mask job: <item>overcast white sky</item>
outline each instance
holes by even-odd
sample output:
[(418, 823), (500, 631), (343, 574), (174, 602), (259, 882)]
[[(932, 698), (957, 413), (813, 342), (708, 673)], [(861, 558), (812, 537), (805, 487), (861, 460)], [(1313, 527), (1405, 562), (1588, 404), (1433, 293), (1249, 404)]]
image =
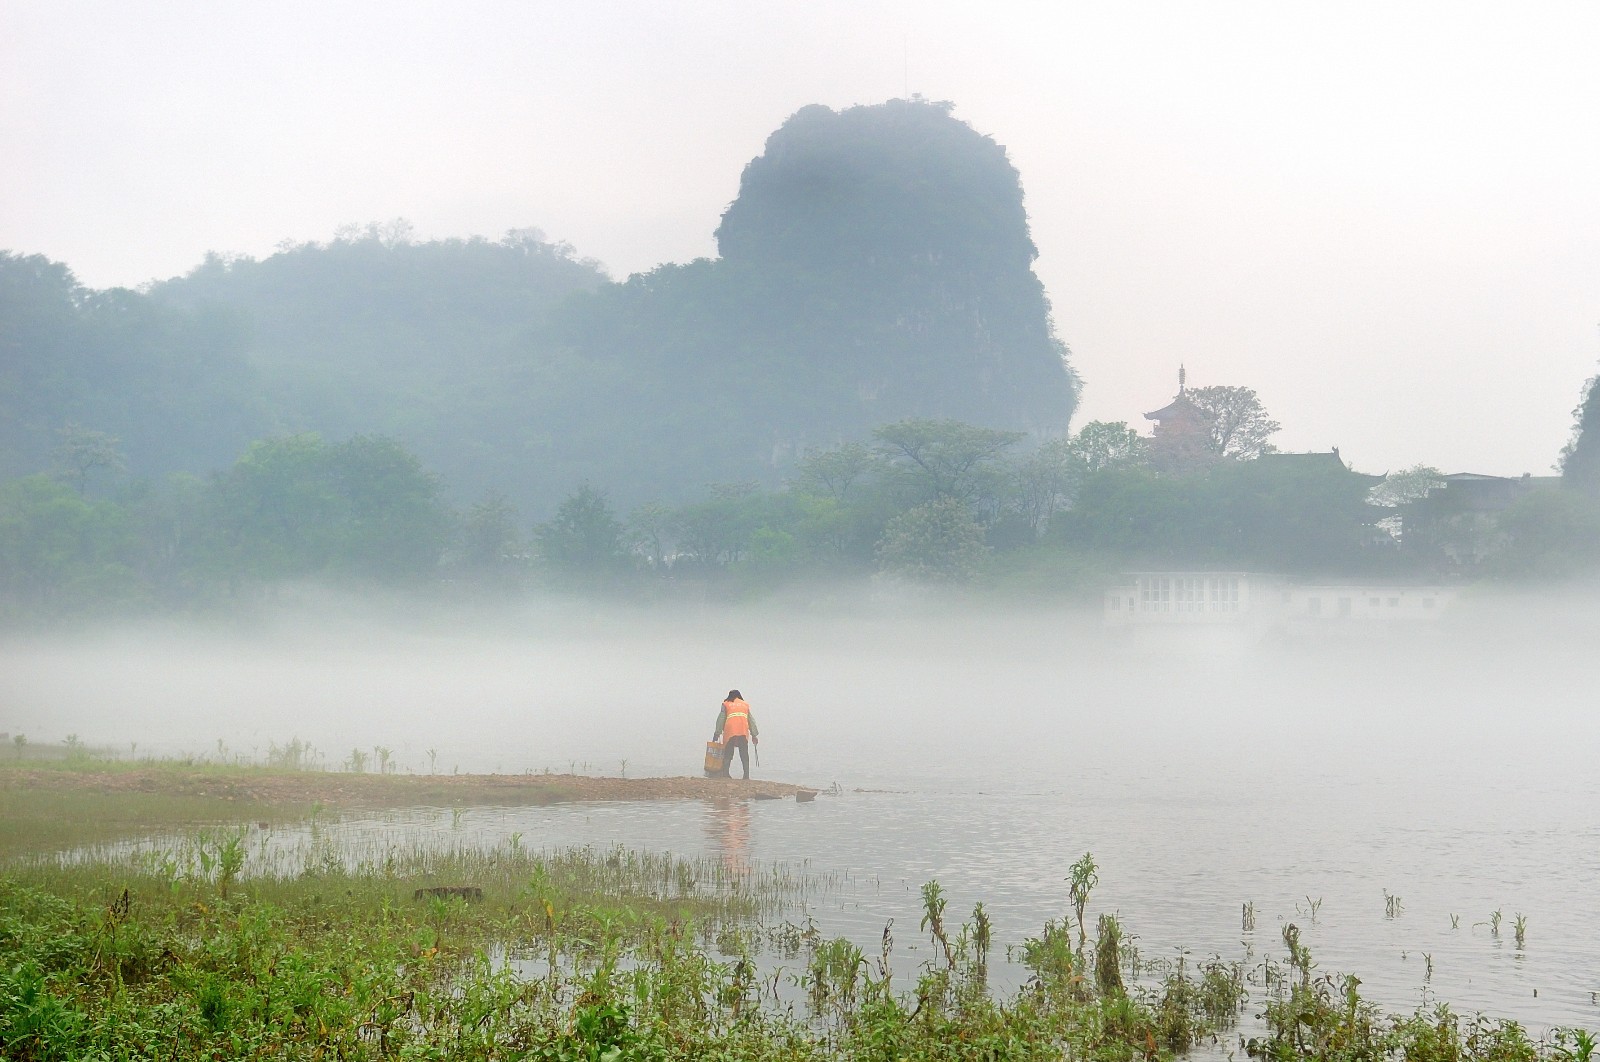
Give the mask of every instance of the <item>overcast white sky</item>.
[(1005, 145), (1023, 178), (1042, 277), (1086, 388), (1078, 419), (1129, 419), (1166, 403), (1182, 361), (1192, 382), (1252, 385), (1283, 426), (1283, 449), (1340, 448), (1363, 471), (1428, 463), (1453, 471), (1545, 474), (1565, 441), (1582, 384), (1600, 365), (1600, 4), (1589, 2), (1255, 2), (955, 3), (858, 0), (662, 3), (277, 0), (271, 3), (0, 0), (0, 247), (66, 261), (90, 286), (133, 285), (187, 271), (210, 249), (266, 256), (280, 240), (327, 239), (340, 224), (408, 217), (422, 237), (485, 234), (534, 225), (604, 262), (615, 276), (713, 253), (712, 229), (768, 133), (801, 105), (872, 103), (911, 92), (956, 102), (956, 115)]

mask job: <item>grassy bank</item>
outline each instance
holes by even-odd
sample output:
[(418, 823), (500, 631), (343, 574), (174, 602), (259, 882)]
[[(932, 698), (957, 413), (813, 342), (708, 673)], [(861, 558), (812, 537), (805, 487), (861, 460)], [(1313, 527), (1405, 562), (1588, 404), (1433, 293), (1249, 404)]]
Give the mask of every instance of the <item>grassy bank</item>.
[[(313, 828), (307, 845), (274, 854), (261, 831), (219, 816), (173, 843), (126, 854), (80, 849), (67, 858), (38, 852), (76, 843), (75, 815), (97, 813), (86, 797), (130, 804), (116, 828), (171, 832), (239, 799), (262, 768), (65, 763), (27, 768), (62, 784), (8, 785), (6, 801), (34, 809), (33, 833), (0, 864), (0, 1056), (10, 1060), (159, 1058), (657, 1060), (1090, 1059), (1123, 1062), (1172, 1058), (1198, 1046), (1268, 1059), (1413, 1060), (1420, 1062), (1588, 1062), (1595, 1041), (1576, 1031), (1539, 1042), (1514, 1023), (1459, 1017), (1446, 1008), (1388, 1017), (1361, 998), (1357, 979), (1319, 975), (1296, 934), (1285, 933), (1286, 962), (1145, 962), (1117, 918), (1094, 912), (1095, 864), (1087, 856), (1074, 867), (1059, 919), (1002, 955), (982, 906), (957, 913), (936, 881), (923, 886), (921, 925), (889, 926), (870, 953), (793, 915), (795, 901), (827, 886), (789, 870), (598, 848), (532, 853), (515, 840), (496, 849), (405, 844), (359, 859)], [(1028, 973), (1020, 991), (991, 991), (989, 966), (1010, 957)], [(1265, 1014), (1245, 1044), (1235, 1031), (1249, 997)], [(149, 792), (123, 784), (153, 770), (182, 782)], [(892, 958), (912, 942), (927, 959), (909, 976)], [(290, 818), (294, 806), (244, 799), (252, 818), (268, 807)]]
[(761, 780), (602, 777), (565, 773), (506, 775), (452, 774), (403, 774), (384, 771), (309, 769), (303, 766), (181, 760), (123, 759), (81, 746), (22, 746), (0, 751), (0, 863), (14, 856), (137, 837), (153, 832), (221, 824), (278, 823), (302, 819), (314, 809), (342, 810), (402, 807), (546, 804), (574, 800), (642, 800), (756, 798), (792, 798), (806, 787)]
[(1066, 928), (1051, 926), (1023, 955), (1038, 977), (1035, 988), (1010, 1001), (994, 1000), (986, 987), (991, 944), (981, 908), (967, 925), (946, 924), (942, 894), (930, 885), (928, 933), (940, 956), (913, 985), (894, 983), (886, 952), (875, 957), (780, 918), (781, 908), (805, 883), (778, 872), (734, 871), (720, 863), (587, 850), (535, 855), (518, 848), (393, 854), (381, 864), (351, 867), (333, 851), (282, 873), (249, 875), (246, 835), (224, 831), (200, 836), (179, 850), (131, 862), (23, 863), (0, 882), (0, 1049), (11, 1059), (114, 1057), (701, 1059), (1059, 1057), (1064, 1047), (1087, 1057), (1127, 1059), (1168, 1054), (1228, 1026), (1239, 1006), (1239, 971), (1229, 966), (1174, 974), (1145, 999), (1095, 971)]

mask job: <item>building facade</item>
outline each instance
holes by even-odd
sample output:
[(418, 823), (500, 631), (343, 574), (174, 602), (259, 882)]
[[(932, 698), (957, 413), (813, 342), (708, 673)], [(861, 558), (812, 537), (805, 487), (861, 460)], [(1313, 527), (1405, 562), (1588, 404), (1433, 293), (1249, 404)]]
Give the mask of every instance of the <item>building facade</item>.
[(1276, 575), (1238, 571), (1176, 570), (1126, 573), (1124, 583), (1105, 592), (1102, 614), (1108, 627), (1138, 629), (1226, 626), (1261, 631), (1338, 626), (1426, 623), (1437, 620), (1458, 593), (1454, 588), (1435, 585), (1406, 585), (1379, 583), (1307, 583)]

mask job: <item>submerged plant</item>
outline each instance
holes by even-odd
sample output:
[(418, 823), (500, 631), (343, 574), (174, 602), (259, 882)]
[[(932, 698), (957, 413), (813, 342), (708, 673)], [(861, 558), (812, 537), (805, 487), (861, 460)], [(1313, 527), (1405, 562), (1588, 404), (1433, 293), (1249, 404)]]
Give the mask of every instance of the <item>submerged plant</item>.
[(953, 969), (956, 964), (955, 953), (944, 926), (943, 917), (947, 902), (940, 884), (937, 880), (931, 880), (922, 886), (921, 893), (924, 912), (920, 928), (930, 932), (933, 942), (941, 947), (945, 958), (947, 967)]
[(1400, 896), (1390, 893), (1384, 889), (1385, 911), (1385, 917), (1388, 919), (1395, 919), (1403, 910), (1403, 904)]
[(1243, 903), (1242, 908), (1241, 931), (1248, 933), (1254, 931), (1256, 921), (1254, 903), (1251, 901)]
[(1593, 1062), (1600, 1040), (1595, 1035), (1581, 1028), (1569, 1028), (1553, 1030), (1553, 1038), (1557, 1055), (1566, 1062)]
[(1068, 879), (1070, 896), (1077, 920), (1080, 952), (1084, 950), (1086, 943), (1085, 911), (1090, 894), (1098, 883), (1097, 867), (1091, 853), (1087, 852), (1070, 868)]
[(805, 978), (810, 1002), (814, 1011), (819, 1013), (833, 1000), (843, 1011), (855, 1002), (860, 971), (867, 962), (860, 949), (846, 938), (839, 937), (820, 945), (813, 953)]
[(1299, 971), (1302, 985), (1309, 985), (1311, 970), (1314, 964), (1311, 959), (1309, 949), (1301, 943), (1299, 928), (1293, 923), (1287, 923), (1282, 931), (1282, 935), (1288, 954), (1288, 961), (1291, 968)]
[(1514, 942), (1516, 949), (1522, 949), (1525, 945), (1525, 941), (1527, 925), (1527, 918), (1520, 912), (1514, 916), (1513, 924)]
[(886, 924), (882, 933), (880, 944), (880, 954), (878, 960), (878, 968), (880, 981), (887, 991), (892, 975), (890, 960), (894, 945), (893, 927), (894, 919), (890, 918)]
[(1491, 913), (1487, 922), (1478, 924), (1488, 925), (1492, 937), (1498, 938), (1500, 927), (1502, 920), (1502, 912), (1499, 908)]
[(1123, 930), (1117, 919), (1112, 914), (1101, 914), (1098, 919), (1094, 969), (1096, 987), (1103, 995), (1120, 994), (1125, 991), (1121, 973)]

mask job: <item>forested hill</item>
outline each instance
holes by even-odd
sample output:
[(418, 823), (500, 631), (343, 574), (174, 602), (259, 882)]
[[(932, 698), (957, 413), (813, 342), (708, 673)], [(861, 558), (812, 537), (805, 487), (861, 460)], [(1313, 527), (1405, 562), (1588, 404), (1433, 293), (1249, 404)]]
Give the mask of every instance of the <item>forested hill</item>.
[(333, 441), (364, 433), (391, 435), (416, 452), (458, 493), (471, 496), (493, 488), (525, 495), (534, 483), (524, 470), (544, 458), (528, 441), (538, 435), (542, 399), (563, 384), (561, 361), (536, 341), (553, 307), (576, 292), (595, 289), (607, 281), (597, 263), (577, 258), (569, 245), (548, 242), (538, 230), (519, 230), (502, 238), (413, 242), (401, 222), (343, 233), (328, 243), (293, 246), (262, 260), (211, 257), (190, 274), (153, 287), (154, 301), (191, 312), (225, 312), (241, 319), (249, 333), (248, 355), (277, 432), (317, 431)]
[(836, 112), (817, 105), (800, 110), (769, 138), (764, 153), (745, 168), (739, 193), (715, 233), (725, 270), (748, 273), (762, 286), (791, 292), (772, 307), (799, 356), (813, 362), (823, 377), (841, 376), (860, 402), (859, 422), (880, 423), (906, 415), (945, 416), (998, 427), (1057, 433), (1066, 427), (1077, 393), (1061, 345), (1053, 335), (1045, 292), (1031, 269), (1037, 253), (1029, 234), (1019, 175), (998, 143), (949, 116), (949, 104), (895, 101)]
[[(562, 315), (561, 337), (588, 365), (610, 369), (608, 399), (638, 427), (602, 480), (634, 494), (650, 482), (690, 482), (695, 474), (718, 479), (775, 479), (806, 449), (864, 436), (871, 427), (908, 417), (948, 417), (986, 426), (1052, 434), (1066, 429), (1078, 387), (1051, 325), (1048, 301), (1031, 267), (1036, 252), (1029, 235), (1018, 174), (999, 145), (951, 116), (948, 104), (894, 101), (838, 111), (808, 106), (783, 123), (743, 173), (740, 190), (716, 232), (721, 258), (658, 268), (570, 305)], [(586, 433), (574, 445), (595, 449), (602, 441)]]
[(186, 309), (167, 306), (128, 289), (92, 290), (81, 285), (67, 267), (40, 256), (0, 252), (0, 477), (20, 476), (57, 466), (71, 425), (85, 438), (115, 436), (126, 468), (138, 476), (221, 467), (231, 462), (250, 440), (268, 432), (273, 424), (248, 357), (248, 330), (239, 315), (222, 308)]
[(264, 259), (212, 255), (188, 274), (137, 291), (86, 291), (64, 267), (38, 257), (0, 257), (0, 434), (9, 476), (41, 470), (59, 455), (63, 427), (120, 438), (132, 478), (229, 467), (252, 438), (312, 430), (334, 443), (358, 434), (387, 434), (418, 455), (459, 505), (498, 491), (536, 517), (585, 480), (610, 492), (619, 504), (695, 497), (711, 482), (779, 482), (806, 449), (867, 437), (873, 427), (908, 417), (936, 417), (1051, 435), (1067, 428), (1077, 390), (1037, 277), (1018, 175), (1000, 146), (950, 115), (948, 104), (895, 101), (840, 111), (808, 106), (786, 121), (744, 173), (739, 194), (716, 229), (720, 258), (666, 266), (612, 284), (595, 264), (529, 230), (503, 238), (414, 242), (402, 222), (343, 232), (330, 241), (286, 247)]

